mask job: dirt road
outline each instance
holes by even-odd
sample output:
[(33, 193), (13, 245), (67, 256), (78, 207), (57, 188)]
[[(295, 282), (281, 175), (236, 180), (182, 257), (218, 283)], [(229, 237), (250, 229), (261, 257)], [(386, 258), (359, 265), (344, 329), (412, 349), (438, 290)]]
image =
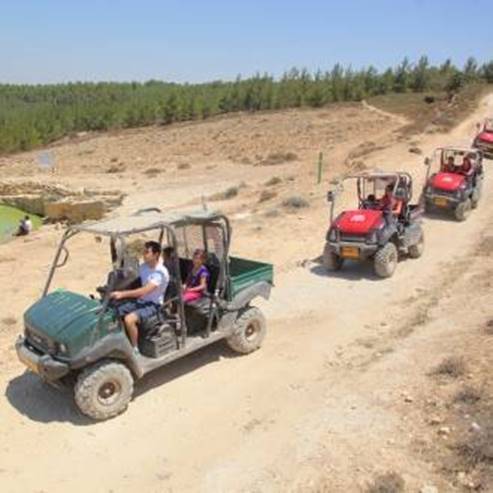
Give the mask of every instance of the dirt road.
[[(144, 491), (148, 492), (179, 491), (230, 492), (235, 491), (282, 491), (314, 488), (323, 476), (331, 491), (357, 491), (381, 464), (405, 463), (409, 484), (419, 486), (419, 481), (434, 477), (435, 473), (419, 457), (410, 455), (401, 417), (390, 401), (410, 382), (408, 374), (397, 379), (396, 368), (411, 364), (413, 337), (420, 337), (419, 347), (426, 348), (421, 317), (440, 304), (467, 269), (467, 258), (487, 227), (493, 223), (493, 210), (484, 198), (493, 193), (493, 181), (488, 161), (483, 199), (479, 207), (464, 224), (441, 218), (425, 219), (426, 250), (422, 259), (401, 261), (394, 277), (388, 280), (376, 280), (369, 265), (354, 264), (329, 277), (313, 259), (321, 252), (324, 230), (306, 231), (306, 237), (292, 239), (307, 243), (304, 255), (290, 260), (301, 265), (278, 274), (271, 302), (262, 304), (269, 321), (269, 334), (263, 349), (247, 357), (235, 357), (221, 344), (147, 376), (137, 387), (136, 397), (125, 414), (105, 423), (93, 423), (79, 415), (69, 396), (50, 389), (15, 362), (3, 365), (0, 380), (0, 491), (5, 492), (49, 492), (82, 491), (107, 492)], [(415, 177), (424, 176), (423, 166), (407, 150), (409, 143), (397, 143), (372, 155), (369, 164), (389, 169), (408, 169)], [(486, 98), (476, 113), (449, 135), (422, 135), (419, 146), (427, 153), (437, 145), (470, 138), (477, 118), (493, 111), (493, 97)]]

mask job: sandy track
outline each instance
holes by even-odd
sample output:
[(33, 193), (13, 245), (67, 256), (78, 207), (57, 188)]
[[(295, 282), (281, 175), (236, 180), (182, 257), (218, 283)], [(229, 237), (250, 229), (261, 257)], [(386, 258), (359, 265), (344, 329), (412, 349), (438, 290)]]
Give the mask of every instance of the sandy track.
[[(425, 222), (426, 250), (422, 259), (402, 261), (392, 279), (383, 281), (374, 279), (370, 266), (351, 265), (335, 276), (327, 276), (315, 262), (278, 275), (272, 299), (264, 308), (269, 320), (269, 336), (262, 350), (247, 357), (235, 357), (221, 344), (153, 373), (139, 384), (136, 397), (125, 414), (108, 422), (93, 424), (79, 415), (69, 397), (44, 386), (36, 377), (22, 371), (20, 364), (8, 364), (0, 378), (0, 484), (5, 492), (115, 491), (285, 491), (292, 480), (303, 480), (325, 467), (328, 474), (333, 476), (332, 491), (347, 491), (348, 485), (356, 486), (357, 476), (344, 479), (343, 471), (359, 471), (364, 478), (383, 438), (394, 435), (399, 419), (360, 388), (361, 382), (350, 369), (382, 357), (389, 345), (401, 347), (397, 333), (440, 292), (440, 287), (462, 273), (455, 268), (468, 253), (493, 215), (485, 199), (465, 224), (436, 217)], [(493, 109), (493, 98), (488, 98), (474, 116), (448, 136), (423, 136), (420, 146), (427, 151), (435, 145), (467, 137), (476, 118)], [(420, 176), (422, 169), (400, 143), (371, 157), (376, 163), (397, 161)], [(383, 387), (382, 376), (380, 372), (363, 380), (366, 389)], [(493, 177), (487, 172), (484, 193), (487, 198), (493, 191)], [(317, 247), (309, 246), (305, 258), (314, 258)], [(409, 463), (410, 472), (419, 467), (419, 462)]]

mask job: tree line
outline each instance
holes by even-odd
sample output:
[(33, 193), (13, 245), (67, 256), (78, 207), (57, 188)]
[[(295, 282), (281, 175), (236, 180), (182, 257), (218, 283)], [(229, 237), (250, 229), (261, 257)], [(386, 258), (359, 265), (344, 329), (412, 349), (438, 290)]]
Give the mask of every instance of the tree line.
[(455, 92), (472, 81), (493, 83), (493, 60), (480, 66), (473, 57), (468, 59), (464, 67), (458, 68), (449, 59), (439, 66), (431, 65), (424, 55), (414, 64), (406, 58), (396, 67), (380, 72), (372, 66), (357, 70), (337, 64), (330, 70), (311, 73), (305, 69), (292, 68), (277, 79), (266, 73), (243, 79), (239, 76), (233, 81), (218, 81), (196, 84), (179, 84), (152, 80), (142, 83), (137, 82), (123, 83), (105, 82), (93, 83), (81, 82), (46, 85), (22, 85), (0, 84), (0, 154), (30, 149), (81, 131), (100, 131), (202, 119), (229, 112), (250, 111), (304, 107), (320, 107), (330, 103), (346, 101), (358, 101), (371, 96), (393, 93), (437, 91)]

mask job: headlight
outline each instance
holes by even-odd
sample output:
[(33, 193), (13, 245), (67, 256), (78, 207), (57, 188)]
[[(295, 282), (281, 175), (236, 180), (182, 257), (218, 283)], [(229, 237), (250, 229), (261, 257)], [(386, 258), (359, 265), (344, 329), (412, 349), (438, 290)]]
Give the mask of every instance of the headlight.
[(63, 343), (59, 343), (61, 344), (57, 344), (57, 352), (62, 354), (66, 354), (67, 352), (67, 348), (65, 344)]

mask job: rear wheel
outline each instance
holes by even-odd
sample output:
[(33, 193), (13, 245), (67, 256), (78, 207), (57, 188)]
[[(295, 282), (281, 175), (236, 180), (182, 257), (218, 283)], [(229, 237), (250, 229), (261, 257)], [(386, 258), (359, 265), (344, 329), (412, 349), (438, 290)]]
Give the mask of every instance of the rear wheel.
[(479, 189), (476, 188), (473, 192), (471, 198), (471, 208), (473, 209), (477, 208), (479, 201), (480, 197), (480, 193)]
[(470, 213), (472, 208), (471, 200), (470, 199), (466, 199), (466, 200), (458, 205), (455, 210), (454, 213), (455, 218), (459, 221), (463, 221), (466, 220)]
[(233, 334), (226, 339), (228, 346), (236, 352), (243, 354), (247, 354), (256, 350), (261, 346), (266, 334), (266, 321), (264, 316), (260, 310), (256, 307), (247, 307), (240, 311), (239, 315), (234, 324), (234, 329)]
[(416, 259), (422, 256), (424, 249), (424, 235), (422, 231), (420, 237), (416, 244), (409, 246), (408, 250), (408, 254), (410, 258)]
[(74, 391), (75, 401), (82, 413), (96, 420), (104, 420), (117, 415), (126, 410), (133, 393), (133, 378), (127, 367), (121, 363), (105, 361), (88, 368), (81, 372), (77, 380)]
[(332, 251), (328, 242), (327, 242), (324, 249), (323, 256), (323, 265), (330, 271), (336, 271), (341, 269), (343, 264), (344, 259)]
[(379, 277), (386, 278), (391, 277), (393, 274), (397, 265), (398, 259), (398, 252), (396, 246), (391, 242), (390, 242), (376, 252), (374, 260), (374, 266), (375, 272)]

